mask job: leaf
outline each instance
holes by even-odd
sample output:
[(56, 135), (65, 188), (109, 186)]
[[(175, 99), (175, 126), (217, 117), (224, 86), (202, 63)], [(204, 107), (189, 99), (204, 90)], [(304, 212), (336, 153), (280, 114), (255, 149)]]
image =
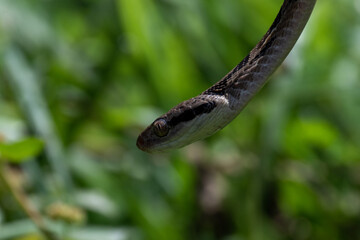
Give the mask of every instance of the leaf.
[(17, 142), (11, 143), (0, 143), (0, 155), (1, 159), (5, 159), (11, 162), (17, 163), (22, 162), (26, 160), (39, 154), (42, 149), (43, 149), (43, 143), (40, 139), (34, 138), (28, 138)]

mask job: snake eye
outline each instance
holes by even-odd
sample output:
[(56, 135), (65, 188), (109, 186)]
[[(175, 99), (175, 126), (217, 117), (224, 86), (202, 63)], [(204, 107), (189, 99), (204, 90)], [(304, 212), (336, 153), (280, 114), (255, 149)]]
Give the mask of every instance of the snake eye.
[(169, 131), (169, 127), (167, 123), (164, 119), (158, 119), (160, 120), (156, 120), (153, 125), (153, 130), (156, 136), (157, 135), (159, 137), (163, 137), (167, 135)]

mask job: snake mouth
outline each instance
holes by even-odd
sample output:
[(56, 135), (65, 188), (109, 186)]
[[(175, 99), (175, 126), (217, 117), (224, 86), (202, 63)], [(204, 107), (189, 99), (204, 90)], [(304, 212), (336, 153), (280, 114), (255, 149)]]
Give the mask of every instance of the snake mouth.
[[(152, 141), (147, 140), (146, 134), (144, 137), (143, 134), (140, 134), (137, 139), (136, 144), (137, 147), (141, 150), (148, 153), (160, 153), (165, 151), (163, 150), (161, 150), (161, 145), (158, 146), (154, 145), (154, 142)], [(160, 148), (158, 147), (160, 146)]]

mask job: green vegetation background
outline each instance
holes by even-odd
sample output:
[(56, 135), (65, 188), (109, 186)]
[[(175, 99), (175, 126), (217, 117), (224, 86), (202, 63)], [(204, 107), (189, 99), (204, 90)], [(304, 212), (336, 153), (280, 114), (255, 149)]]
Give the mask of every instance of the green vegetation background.
[[(148, 155), (135, 147), (136, 137), (153, 119), (181, 101), (196, 95), (217, 81), (241, 60), (265, 33), (282, 4), (281, 0), (48, 0), (0, 0), (0, 132), (1, 136), (0, 221), (0, 239), (43, 239), (32, 220), (42, 220), (37, 225), (54, 232), (62, 239), (108, 240), (131, 239), (173, 240), (180, 239), (273, 240), (292, 239), (333, 240), (360, 239), (360, 4), (360, 0), (319, 0), (305, 31), (290, 55), (264, 88), (229, 126), (210, 138), (182, 149), (159, 155)], [(36, 217), (25, 213), (26, 207), (34, 209)], [(43, 142), (43, 150), (38, 155), (39, 141), (30, 137), (35, 137)]]

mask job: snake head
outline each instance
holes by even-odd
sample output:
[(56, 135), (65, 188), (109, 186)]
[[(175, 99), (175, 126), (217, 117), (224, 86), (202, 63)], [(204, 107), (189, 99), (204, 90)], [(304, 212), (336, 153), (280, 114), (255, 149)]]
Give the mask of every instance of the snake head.
[(224, 97), (205, 95), (201, 95), (183, 102), (171, 109), (165, 114), (159, 117), (140, 134), (137, 140), (137, 147), (142, 150), (148, 152), (159, 152), (182, 147), (191, 143), (209, 136), (216, 132), (228, 123), (232, 118), (228, 120), (227, 114), (222, 114), (225, 109), (228, 111), (227, 100), (225, 105)]

